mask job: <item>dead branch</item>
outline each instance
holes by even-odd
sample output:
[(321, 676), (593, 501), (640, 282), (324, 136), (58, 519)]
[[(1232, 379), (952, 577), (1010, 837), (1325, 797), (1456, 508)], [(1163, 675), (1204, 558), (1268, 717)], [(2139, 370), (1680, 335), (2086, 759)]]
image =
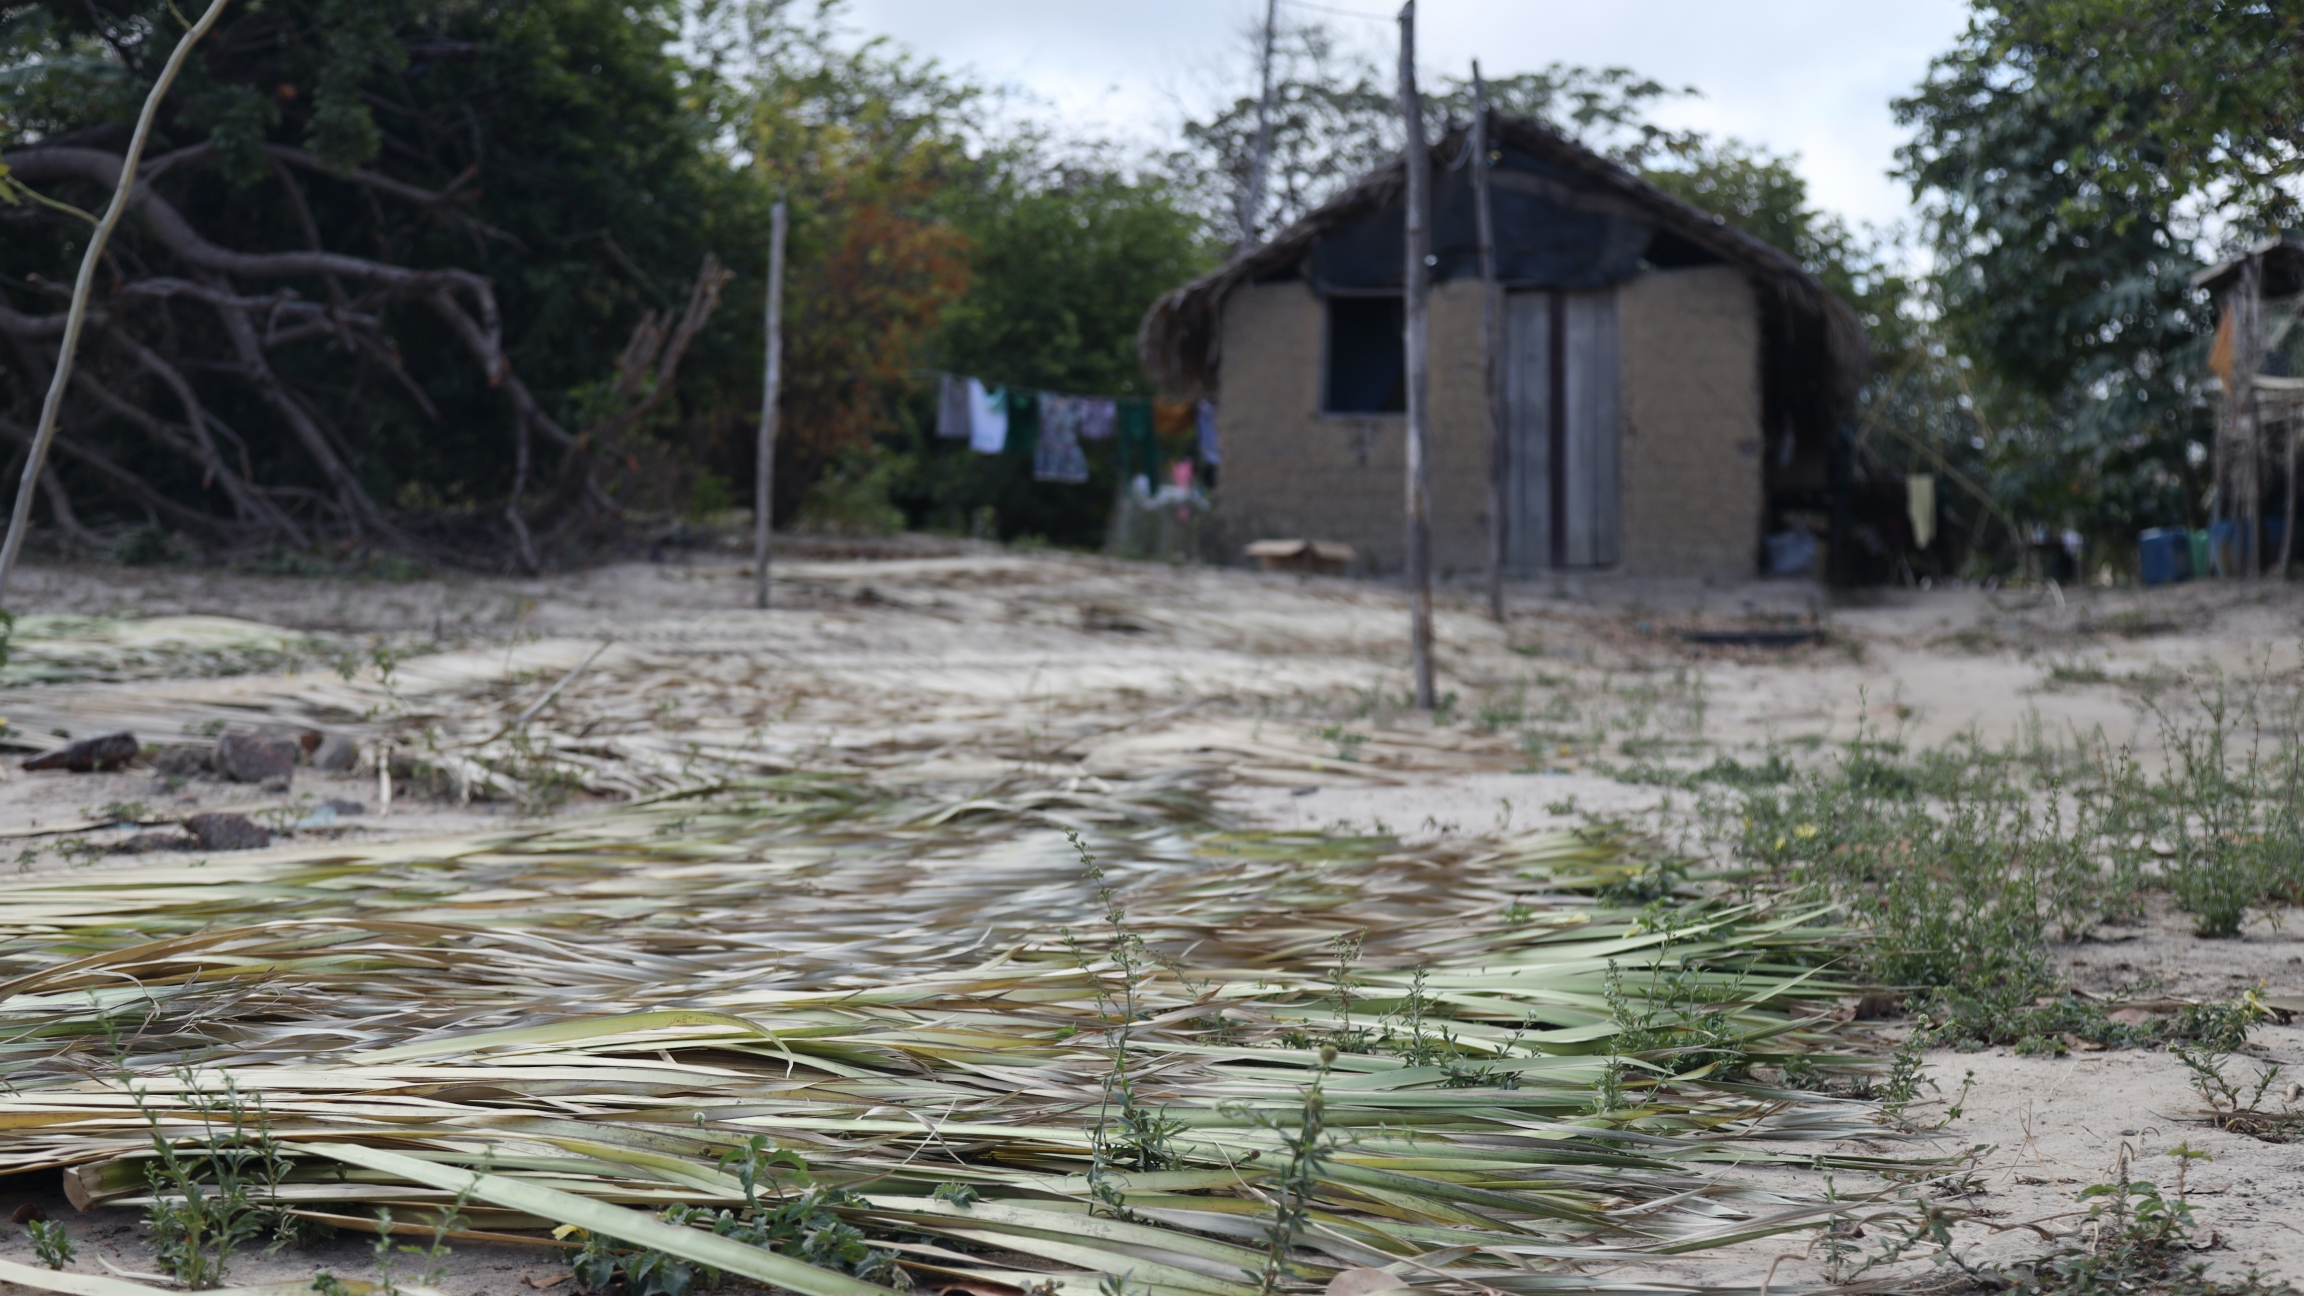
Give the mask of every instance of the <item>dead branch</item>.
[[(76, 439), (60, 437), (55, 442), (56, 451), (84, 465), (157, 514), (167, 517), (180, 526), (221, 538), (245, 541), (261, 537), (251, 528), (240, 527), (226, 519), (189, 508), (150, 486), (141, 476), (124, 468), (106, 455)], [(29, 448), (34, 438), (33, 430), (0, 415), (0, 437)]]
[(44, 467), (40, 480), (42, 492), (48, 503), (58, 528), (68, 540), (85, 548), (98, 549), (102, 547), (102, 540), (79, 521), (61, 481), (52, 466)]
[(335, 450), (321, 426), (291, 394), (273, 371), (246, 308), (228, 305), (217, 310), (246, 376), (263, 399), (280, 415), (306, 453), (328, 481), (337, 504), (357, 536), (380, 535), (406, 545), (408, 538), (385, 519)]
[(654, 411), (669, 394), (684, 354), (716, 308), (720, 294), (733, 275), (711, 253), (706, 255), (679, 323), (667, 332), (666, 320), (655, 311), (644, 314), (617, 360), (617, 381), (613, 396), (617, 407), (580, 435), (584, 447), (605, 449)]
[[(401, 364), (385, 320), (394, 302), (422, 300), (505, 399), (511, 414), (515, 468), (503, 515), (523, 568), (540, 569), (532, 528), (548, 525), (554, 535), (621, 511), (597, 477), (596, 466), (663, 405), (686, 351), (708, 320), (730, 273), (708, 256), (677, 322), (652, 312), (641, 321), (617, 364), (609, 412), (576, 434), (554, 420), (508, 363), (494, 289), (484, 276), (453, 268), (417, 269), (326, 250), (296, 173), (311, 173), (451, 217), (475, 171), (469, 169), (438, 192), (368, 172), (336, 173), (299, 149), (266, 147), (307, 246), (300, 250), (241, 252), (207, 239), (150, 181), (213, 158), (214, 146), (200, 143), (146, 162), (128, 204), (157, 243), (193, 274), (144, 274), (136, 261), (91, 318), (109, 340), (174, 394), (184, 421), (160, 418), (103, 383), (76, 383), (77, 396), (202, 467), (204, 486), (221, 484), (237, 521), (302, 547), (318, 537), (277, 501), (295, 498), (327, 507), (353, 536), (410, 548), (416, 543), (367, 496), (350, 465), (351, 449), (329, 420), (299, 396), (274, 367), (269, 354), (308, 341), (325, 341), (380, 365), (429, 418), (440, 410)], [(219, 374), (248, 384), (326, 483), (325, 494), (263, 486), (252, 478), (244, 442), (203, 407), (187, 374)], [(175, 325), (165, 304), (180, 299), (214, 312), (230, 358), (173, 354), (174, 343), (147, 344), (125, 325), (137, 316), (128, 303), (153, 301), (172, 339)], [(35, 183), (69, 180), (116, 185), (123, 161), (102, 149), (60, 145), (19, 150), (5, 159), (16, 175)], [(0, 303), (0, 335), (36, 346), (62, 334), (62, 317), (19, 313)], [(100, 451), (74, 458), (152, 508), (159, 493)], [(559, 454), (553, 485), (532, 508), (522, 503), (537, 475), (533, 442), (538, 435)], [(320, 279), (329, 300), (311, 302), (281, 280)], [(243, 461), (237, 474), (225, 465), (217, 436), (236, 445)], [(267, 293), (242, 291), (237, 279), (280, 285)]]
[(547, 499), (528, 518), (532, 526), (557, 518), (556, 533), (580, 520), (574, 505), (584, 500), (596, 511), (613, 517), (619, 508), (600, 487), (592, 467), (599, 458), (614, 458), (625, 436), (658, 408), (671, 392), (681, 359), (716, 307), (720, 294), (732, 275), (715, 257), (707, 253), (678, 324), (667, 330), (665, 320), (654, 311), (643, 315), (618, 359), (617, 383), (612, 396), (617, 406), (579, 435), (564, 461), (562, 474)]

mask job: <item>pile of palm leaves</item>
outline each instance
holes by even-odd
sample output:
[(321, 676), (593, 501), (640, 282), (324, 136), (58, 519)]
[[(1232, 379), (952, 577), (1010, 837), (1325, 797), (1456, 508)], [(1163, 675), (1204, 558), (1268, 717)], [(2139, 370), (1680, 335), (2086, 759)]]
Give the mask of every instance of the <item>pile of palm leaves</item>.
[(1594, 898), (1656, 872), (1636, 841), (1575, 833), (1408, 850), (1395, 840), (1226, 830), (1188, 788), (1038, 790), (933, 806), (826, 779), (788, 778), (639, 803), (592, 819), (459, 840), (295, 847), (179, 865), (24, 878), (0, 899), (0, 1174), (60, 1166), (75, 1202), (135, 1205), (227, 1179), (250, 1184), (275, 1219), (373, 1228), (377, 1206), (457, 1236), (518, 1237), (571, 1247), (587, 1283), (675, 1293), (715, 1271), (820, 1296), (892, 1289), (1231, 1296), (1308, 1288), (1361, 1265), (1455, 1292), (1536, 1292), (1620, 1286), (1599, 1270), (1820, 1224), (1851, 1205), (1738, 1177), (1738, 1165), (1818, 1160), (1819, 1141), (1881, 1131), (1870, 1105), (1760, 1084), (1753, 1069), (1835, 1052), (1813, 1005), (1842, 991), (1827, 969), (1847, 937), (1822, 916), (1660, 899), (1630, 912)]
[(309, 636), (266, 624), (225, 616), (193, 615), (134, 618), (106, 616), (28, 615), (13, 621), (0, 636), (0, 687), (81, 682), (237, 675), (270, 670), (324, 652), (323, 644)]

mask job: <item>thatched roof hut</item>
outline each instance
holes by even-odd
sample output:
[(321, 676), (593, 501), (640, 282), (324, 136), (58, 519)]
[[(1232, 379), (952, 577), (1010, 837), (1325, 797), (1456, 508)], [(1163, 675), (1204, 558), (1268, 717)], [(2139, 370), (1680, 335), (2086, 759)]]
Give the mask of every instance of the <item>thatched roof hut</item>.
[[(1866, 331), (1856, 313), (1788, 254), (1690, 205), (1533, 119), (1492, 118), (1492, 188), (1501, 282), (1514, 306), (1513, 347), (1551, 347), (1549, 366), (1532, 352), (1505, 359), (1524, 410), (1515, 416), (1517, 569), (1567, 567), (1749, 574), (1761, 564), (1762, 534), (1841, 531), (1851, 491), (1843, 442), (1871, 356)], [(1328, 465), (1335, 429), (1379, 422), (1395, 408), (1365, 394), (1383, 390), (1382, 310), (1397, 311), (1405, 165), (1395, 157), (1268, 241), (1159, 299), (1146, 316), (1138, 341), (1145, 366), (1167, 393), (1216, 400), (1227, 443), (1218, 507), (1244, 541), (1275, 534), (1344, 540), (1387, 567), (1397, 493)], [(1479, 407), (1480, 331), (1453, 324), (1451, 312), (1479, 311), (1467, 127), (1453, 127), (1434, 146), (1434, 437), (1462, 442), (1465, 483), (1435, 481), (1436, 509), (1455, 508), (1454, 532), (1435, 538), (1442, 565), (1475, 566), (1485, 527), (1485, 418)], [(1669, 519), (1690, 514), (1686, 494), (1735, 495), (1695, 530)], [(1382, 447), (1364, 431), (1349, 452), (1355, 469), (1375, 466)]]

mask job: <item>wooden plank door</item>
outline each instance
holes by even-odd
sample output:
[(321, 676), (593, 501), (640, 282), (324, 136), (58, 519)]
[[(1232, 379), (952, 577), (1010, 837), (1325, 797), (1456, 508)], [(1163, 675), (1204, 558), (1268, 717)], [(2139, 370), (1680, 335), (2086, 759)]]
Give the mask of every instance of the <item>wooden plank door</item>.
[(1620, 341), (1616, 292), (1605, 289), (1588, 292), (1533, 291), (1508, 293), (1506, 341), (1507, 423), (1510, 446), (1508, 563), (1515, 571), (1612, 566), (1620, 557), (1619, 505)]

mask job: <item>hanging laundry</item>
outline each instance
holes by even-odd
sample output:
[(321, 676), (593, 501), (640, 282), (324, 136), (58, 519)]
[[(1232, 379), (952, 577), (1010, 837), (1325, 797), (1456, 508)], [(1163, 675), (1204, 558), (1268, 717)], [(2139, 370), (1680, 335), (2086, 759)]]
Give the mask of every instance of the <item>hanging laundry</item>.
[(1933, 474), (1910, 474), (1906, 477), (1907, 495), (1907, 516), (1912, 528), (1914, 546), (1925, 550), (1934, 539), (1937, 517), (1935, 479)]
[(1080, 421), (1076, 436), (1083, 441), (1107, 440), (1115, 435), (1117, 402), (1112, 398), (1076, 397), (1080, 410)]
[(1038, 439), (1040, 403), (1041, 393), (1030, 389), (1009, 387), (1005, 395), (1008, 418), (1007, 436), (1003, 453), (1029, 460), (1034, 456)]
[(1165, 436), (1180, 436), (1194, 433), (1196, 429), (1195, 404), (1190, 401), (1155, 400), (1153, 404), (1153, 421), (1155, 432)]
[(1005, 447), (1008, 436), (1008, 414), (1003, 392), (998, 389), (987, 389), (980, 380), (971, 378), (966, 381), (970, 449), (982, 454), (1000, 454)]
[(1198, 437), (1198, 455), (1201, 462), (1210, 465), (1218, 464), (1220, 459), (1215, 407), (1210, 401), (1202, 400), (1197, 404), (1196, 417)]
[(1085, 399), (1045, 392), (1040, 397), (1039, 435), (1033, 458), (1034, 480), (1077, 484), (1087, 482), (1089, 475), (1088, 463), (1077, 436)]
[(1040, 395), (1040, 430), (1043, 438), (1055, 435), (1077, 440), (1080, 414), (1085, 398), (1043, 391)]
[(965, 439), (970, 437), (971, 427), (968, 380), (948, 373), (940, 374), (938, 407), (935, 434), (938, 439)]
[(1124, 397), (1117, 401), (1116, 426), (1121, 476), (1125, 478), (1140, 476), (1148, 480), (1158, 474), (1158, 456), (1151, 402), (1142, 397)]

